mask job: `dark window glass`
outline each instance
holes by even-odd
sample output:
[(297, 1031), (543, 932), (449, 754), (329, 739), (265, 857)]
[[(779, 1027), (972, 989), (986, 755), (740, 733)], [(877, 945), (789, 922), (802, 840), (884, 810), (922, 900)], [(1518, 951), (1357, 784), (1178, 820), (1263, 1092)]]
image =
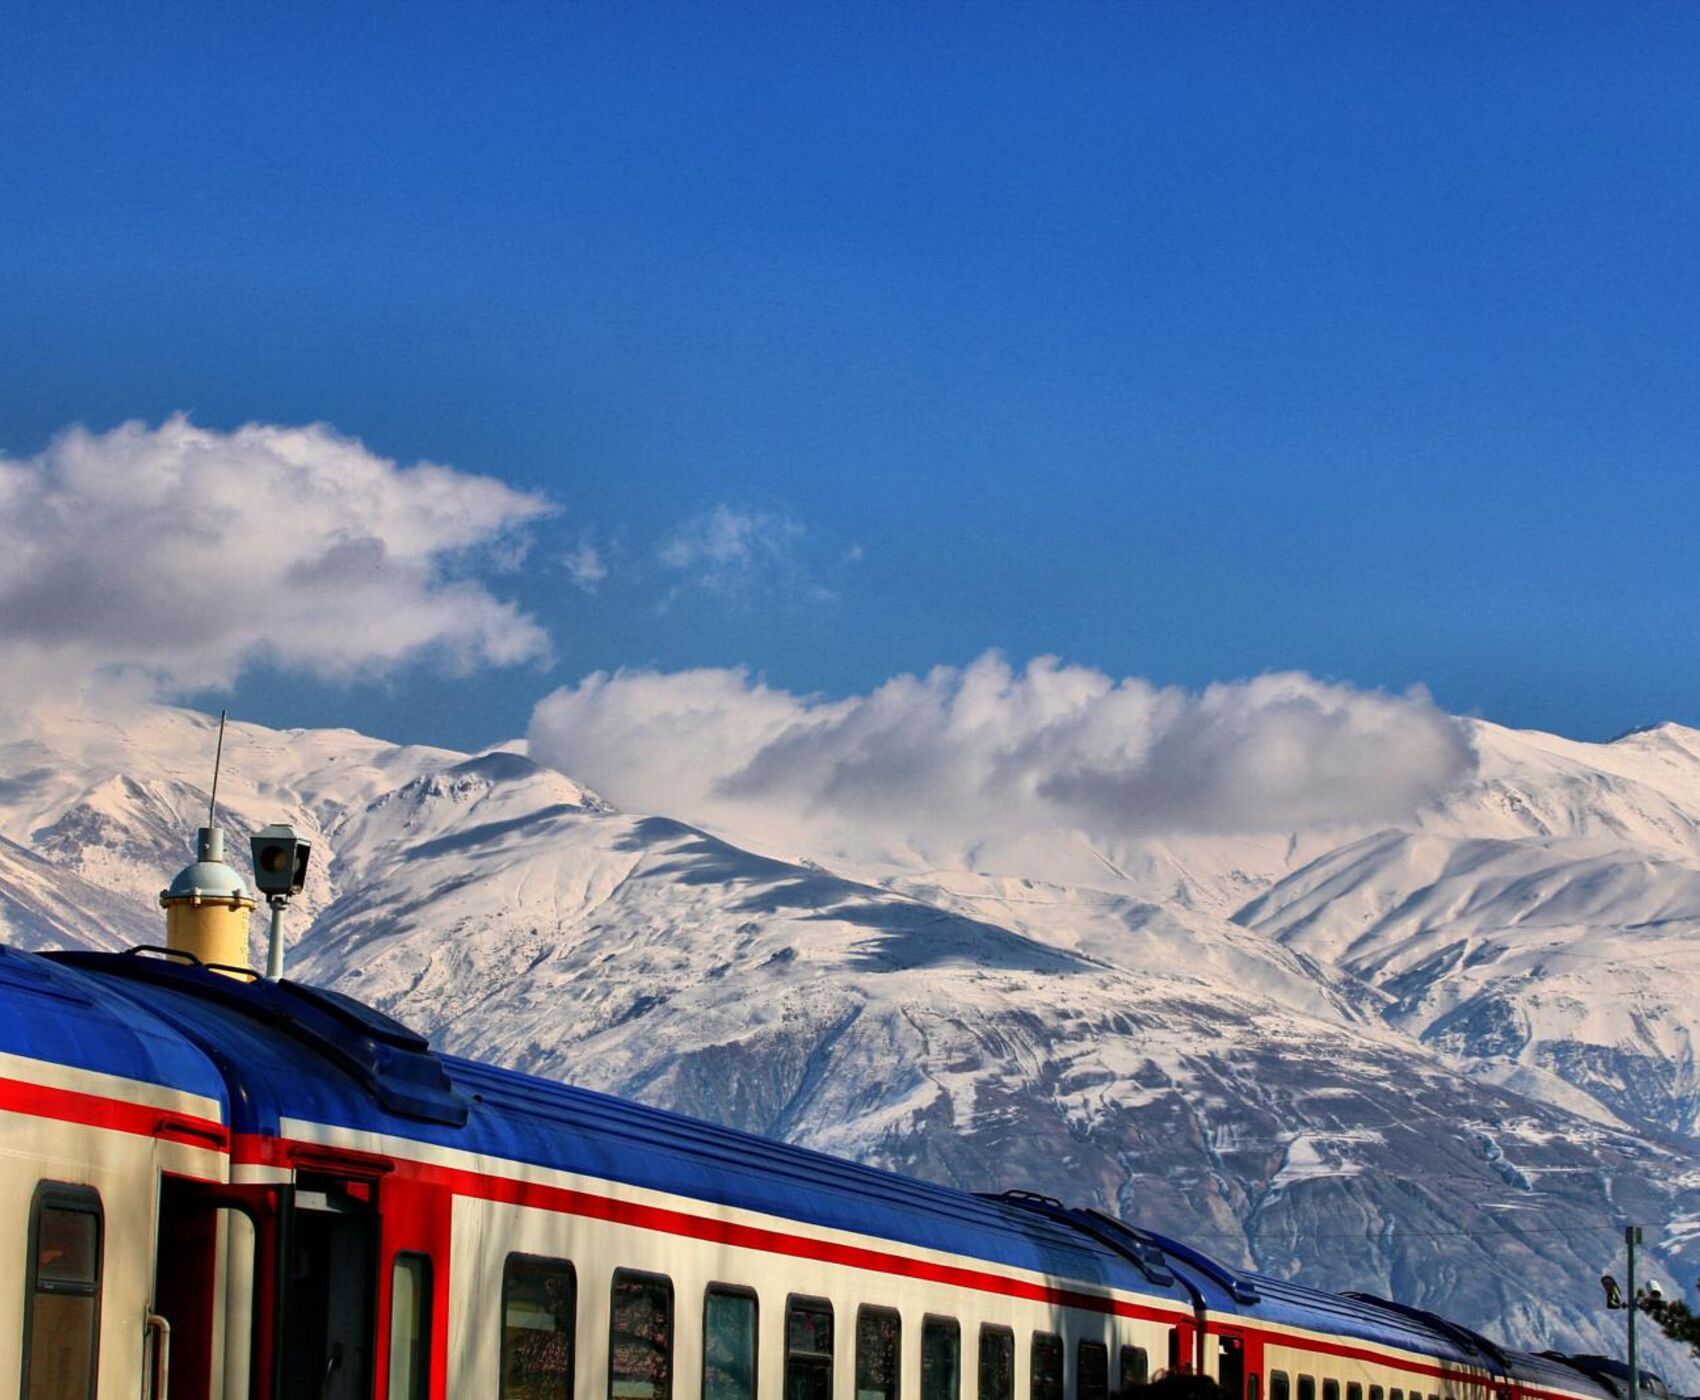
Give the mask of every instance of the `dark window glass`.
[(1246, 1386), (1246, 1400), (1260, 1400), (1260, 1379), (1257, 1372), (1250, 1372), (1247, 1377)]
[(103, 1222), (98, 1194), (87, 1188), (46, 1184), (37, 1187), (30, 1225), (30, 1274), (27, 1285), (23, 1358), (25, 1400), (92, 1400), (95, 1391), (101, 1274)]
[(1348, 1383), (1346, 1388), (1347, 1400), (1363, 1400), (1363, 1386), (1359, 1383)]
[(671, 1392), (671, 1368), (673, 1293), (671, 1281), (661, 1276), (616, 1270), (611, 1297), (609, 1400), (668, 1400)]
[(1325, 1379), (1322, 1386), (1323, 1400), (1340, 1400), (1340, 1386), (1338, 1381)]
[(502, 1331), (500, 1385), (500, 1400), (570, 1400), (572, 1392), (576, 1319), (576, 1278), (572, 1265), (566, 1261), (514, 1254), (506, 1258), (503, 1274)]
[(1108, 1351), (1105, 1343), (1081, 1340), (1077, 1348), (1077, 1400), (1108, 1400)]
[(1287, 1373), (1280, 1371), (1271, 1371), (1269, 1378), (1269, 1390), (1270, 1400), (1290, 1400), (1290, 1381)]
[(1031, 1364), (1031, 1400), (1064, 1400), (1064, 1346), (1061, 1338), (1055, 1334), (1035, 1333), (1032, 1340)]
[(1149, 1380), (1149, 1361), (1146, 1349), (1132, 1346), (1124, 1346), (1120, 1349), (1119, 1372), (1119, 1387), (1124, 1394), (1137, 1387), (1147, 1384)]
[(754, 1400), (756, 1389), (757, 1302), (753, 1294), (739, 1290), (710, 1288), (705, 1296), (702, 1400)]
[(864, 1307), (858, 1311), (856, 1350), (856, 1400), (895, 1400), (898, 1394), (899, 1376), (899, 1352), (901, 1329), (899, 1314), (891, 1309)]
[(921, 1400), (960, 1400), (960, 1327), (954, 1319), (927, 1317), (923, 1321), (921, 1368)]
[(1315, 1400), (1316, 1392), (1315, 1379), (1309, 1376), (1301, 1374), (1298, 1378), (1297, 1385), (1298, 1400)]
[(1369, 1386), (1369, 1400), (1384, 1400), (1384, 1392), (1383, 1387), (1376, 1385)]
[(1405, 1400), (1404, 1390), (1397, 1388), (1392, 1388), (1389, 1393), (1389, 1400)]
[(833, 1314), (829, 1303), (814, 1300), (792, 1299), (787, 1309), (785, 1372), (785, 1400), (831, 1400), (833, 1345)]
[(1010, 1329), (983, 1325), (980, 1332), (978, 1394), (979, 1400), (1013, 1400), (1013, 1385), (1015, 1352), (1014, 1335)]

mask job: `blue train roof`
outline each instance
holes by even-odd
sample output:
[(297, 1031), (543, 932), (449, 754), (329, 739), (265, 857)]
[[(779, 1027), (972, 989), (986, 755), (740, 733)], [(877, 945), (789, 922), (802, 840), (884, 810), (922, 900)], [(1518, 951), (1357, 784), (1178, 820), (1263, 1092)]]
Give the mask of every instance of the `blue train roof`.
[(30, 953), (0, 945), (0, 1052), (149, 1083), (226, 1103), (225, 1082), (209, 1058), (185, 1037), (109, 983)]
[(1191, 1307), (1180, 1284), (1157, 1285), (1113, 1249), (1062, 1223), (1041, 1218), (1012, 1204), (927, 1183), (602, 1094), (431, 1052), (410, 1031), (356, 1003), (288, 983), (244, 983), (183, 964), (118, 955), (77, 953), (54, 956), (138, 999), (208, 1053), (230, 1080), (232, 1126), (236, 1132), (277, 1135), (285, 1118), (379, 1133), (616, 1182), (1150, 1296)]
[(1585, 1370), (1557, 1356), (1511, 1350), (1508, 1354), (1511, 1374), (1524, 1383), (1549, 1389), (1560, 1389), (1594, 1395), (1606, 1400), (1612, 1400), (1615, 1391)]

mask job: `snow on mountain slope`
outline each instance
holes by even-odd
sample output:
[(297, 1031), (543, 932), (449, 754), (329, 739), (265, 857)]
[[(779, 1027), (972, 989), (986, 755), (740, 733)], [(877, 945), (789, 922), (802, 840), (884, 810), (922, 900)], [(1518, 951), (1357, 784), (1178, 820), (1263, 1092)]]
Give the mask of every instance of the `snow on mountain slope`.
[(1504, 1083), (1530, 1088), (1556, 1081), (1590, 1096), (1601, 1109), (1625, 1122), (1700, 1138), (1700, 1003), (1700, 733), (1669, 724), (1603, 745), (1587, 745), (1476, 724), (1479, 778), (1413, 830), (1378, 832), (1347, 841), (1276, 882), (1235, 914), (1237, 922), (1366, 981), (1389, 998), (1388, 1020)]
[[(1666, 1259), (1691, 1271), (1700, 1238), (1700, 1148), (1630, 1102), (1611, 1108), (1581, 1059), (1526, 1054), (1447, 1019), (1490, 993), (1541, 1009), (1543, 1036), (1640, 1037), (1639, 1053), (1675, 1065), (1687, 1024), (1680, 940), (1633, 926), (1688, 908), (1700, 746), (1686, 733), (1581, 747), (1477, 726), (1481, 777), (1411, 832), (1301, 832), (1286, 840), (1192, 839), (1095, 852), (1068, 837), (1070, 881), (983, 869), (826, 867), (800, 852), (781, 857), (659, 815), (626, 814), (516, 751), (463, 754), (392, 745), (344, 731), (275, 731), (232, 725), (218, 808), (233, 837), (278, 818), (304, 829), (318, 850), (307, 899), (291, 916), (293, 974), (342, 987), (427, 1030), (444, 1046), (982, 1190), (1018, 1185), (1109, 1206), (1235, 1259), (1332, 1287), (1361, 1287), (1433, 1306), (1522, 1342), (1610, 1348), (1610, 1319), (1593, 1302), (1621, 1218), (1670, 1222)], [(148, 708), (116, 722), (87, 714), (42, 715), (0, 746), (0, 914), (6, 939), (27, 946), (159, 941), (158, 890), (186, 859), (188, 838), (204, 816), (214, 721), (183, 711)], [(1573, 922), (1667, 963), (1664, 979), (1609, 979), (1515, 940), (1512, 914), (1546, 904)], [(1667, 1016), (1650, 1036), (1635, 1028), (1656, 993)], [(1521, 903), (1517, 879), (1533, 873), (1542, 897)]]

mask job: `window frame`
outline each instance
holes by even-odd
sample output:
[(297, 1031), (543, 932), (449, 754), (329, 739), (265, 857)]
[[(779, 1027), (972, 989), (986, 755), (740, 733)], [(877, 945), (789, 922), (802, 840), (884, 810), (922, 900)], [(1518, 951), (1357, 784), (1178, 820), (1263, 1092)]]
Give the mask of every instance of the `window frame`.
[(861, 1389), (862, 1337), (862, 1325), (864, 1317), (889, 1318), (896, 1324), (893, 1342), (892, 1365), (892, 1385), (890, 1400), (899, 1400), (902, 1394), (903, 1350), (903, 1322), (901, 1310), (883, 1304), (857, 1304), (855, 1312), (855, 1340), (852, 1370), (852, 1393), (860, 1400)]
[(616, 1268), (610, 1277), (608, 1286), (609, 1308), (606, 1398), (614, 1400), (615, 1369), (614, 1364), (614, 1343), (616, 1332), (615, 1291), (624, 1280), (665, 1285), (668, 1300), (665, 1351), (667, 1363), (667, 1382), (664, 1392), (651, 1400), (673, 1400), (677, 1324), (677, 1292), (670, 1275), (651, 1270)]
[(712, 1281), (704, 1287), (702, 1315), (702, 1375), (698, 1396), (706, 1393), (708, 1359), (707, 1348), (709, 1298), (714, 1295), (744, 1298), (750, 1301), (754, 1308), (751, 1347), (751, 1400), (757, 1400), (760, 1392), (760, 1319), (761, 1313), (760, 1296), (752, 1286)]
[(977, 1337), (976, 1364), (976, 1400), (987, 1400), (983, 1378), (985, 1373), (983, 1352), (987, 1336), (999, 1336), (1007, 1339), (1009, 1347), (1009, 1389), (1008, 1400), (1016, 1400), (1015, 1382), (1017, 1353), (1015, 1329), (1005, 1324), (980, 1323)]
[(1101, 1400), (1111, 1400), (1110, 1373), (1110, 1343), (1102, 1337), (1081, 1336), (1076, 1338), (1075, 1361), (1075, 1400), (1086, 1400), (1082, 1387), (1083, 1363), (1088, 1348), (1095, 1348), (1103, 1355), (1103, 1388)]
[(1057, 1348), (1059, 1373), (1055, 1400), (1067, 1400), (1067, 1354), (1066, 1343), (1062, 1334), (1041, 1329), (1033, 1329), (1030, 1335), (1029, 1366), (1029, 1400), (1046, 1400), (1037, 1393), (1039, 1369), (1033, 1360), (1040, 1341), (1054, 1342)]
[[(791, 1343), (789, 1321), (792, 1311), (800, 1309), (826, 1314), (831, 1325), (831, 1351), (826, 1354), (829, 1397), (835, 1393), (838, 1350), (838, 1335), (836, 1309), (831, 1300), (821, 1295), (787, 1293), (782, 1321), (783, 1349), (781, 1359), (781, 1394), (789, 1394), (789, 1368), (793, 1354)], [(797, 1354), (811, 1358), (819, 1358), (822, 1353), (809, 1352)]]
[[(44, 1179), (38, 1181), (31, 1199), (24, 1280), (20, 1364), (20, 1395), (28, 1396), (30, 1363), (34, 1337), (35, 1303), (38, 1294), (93, 1298), (89, 1343), (87, 1398), (92, 1400), (99, 1392), (99, 1362), (105, 1274), (104, 1259), (107, 1236), (103, 1201), (97, 1187)], [(91, 1285), (57, 1285), (43, 1288), (39, 1265), (40, 1231), (43, 1212), (48, 1209), (92, 1215), (95, 1221), (94, 1279)]]
[(572, 1283), (573, 1314), (568, 1352), (569, 1360), (566, 1387), (566, 1400), (571, 1400), (575, 1393), (578, 1355), (577, 1331), (579, 1294), (576, 1265), (568, 1259), (525, 1251), (509, 1251), (503, 1261), (499, 1322), (501, 1333), (497, 1349), (498, 1369), (497, 1400), (507, 1400), (506, 1350), (507, 1346), (507, 1319), (512, 1266), (515, 1262), (547, 1265), (563, 1271)]
[(921, 1349), (918, 1370), (918, 1380), (920, 1387), (920, 1400), (927, 1400), (925, 1377), (925, 1353), (928, 1325), (942, 1325), (954, 1330), (956, 1344), (955, 1384), (955, 1394), (952, 1400), (963, 1400), (963, 1361), (962, 1326), (958, 1317), (948, 1314), (928, 1312), (923, 1314), (919, 1336)]
[[(1148, 1348), (1129, 1342), (1124, 1342), (1119, 1345), (1117, 1350), (1116, 1395), (1126, 1395), (1130, 1390), (1150, 1384), (1151, 1372)], [(1135, 1369), (1144, 1378), (1134, 1380), (1130, 1384), (1124, 1383), (1128, 1368), (1127, 1364), (1130, 1354), (1138, 1358), (1138, 1365)]]
[[(392, 1254), (389, 1273), (389, 1314), (385, 1324), (387, 1372), (384, 1378), (384, 1393), (388, 1400), (398, 1400), (390, 1393), (394, 1380), (395, 1354), (396, 1294), (395, 1281), (404, 1261), (420, 1261), (423, 1265), (423, 1285), (418, 1299), (417, 1336), (414, 1342), (417, 1372), (413, 1389), (424, 1400), (428, 1400), (431, 1393), (435, 1270), (434, 1260), (428, 1251), (415, 1249), (401, 1249)], [(411, 1394), (399, 1400), (413, 1400)]]

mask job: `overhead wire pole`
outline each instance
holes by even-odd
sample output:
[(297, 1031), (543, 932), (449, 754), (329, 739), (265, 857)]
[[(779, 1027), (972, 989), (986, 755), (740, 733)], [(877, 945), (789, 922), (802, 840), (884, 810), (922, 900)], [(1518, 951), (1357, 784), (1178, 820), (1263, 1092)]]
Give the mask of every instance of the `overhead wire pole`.
[(1629, 1224), (1624, 1231), (1627, 1251), (1627, 1320), (1628, 1400), (1639, 1400), (1639, 1369), (1637, 1339), (1637, 1319), (1641, 1302), (1637, 1284), (1636, 1265), (1636, 1251), (1641, 1242), (1641, 1227)]

